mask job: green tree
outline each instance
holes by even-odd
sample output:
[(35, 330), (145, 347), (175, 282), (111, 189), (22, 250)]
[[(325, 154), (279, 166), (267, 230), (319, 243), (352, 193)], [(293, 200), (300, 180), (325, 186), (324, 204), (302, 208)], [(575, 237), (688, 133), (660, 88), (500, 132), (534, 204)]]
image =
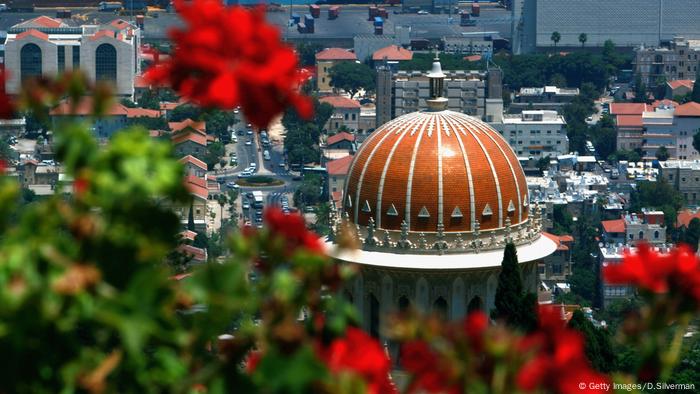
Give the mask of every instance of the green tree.
[(687, 244), (692, 248), (694, 252), (698, 252), (698, 245), (700, 241), (700, 219), (694, 217), (690, 222), (687, 229), (684, 233), (683, 243)]
[(583, 48), (587, 40), (587, 34), (585, 33), (581, 33), (578, 38), (578, 40), (581, 44), (582, 49)]
[(316, 63), (315, 55), (324, 48), (322, 45), (315, 43), (310, 43), (302, 41), (296, 44), (296, 51), (299, 57), (301, 67), (305, 67), (314, 66)]
[(699, 103), (700, 103), (700, 70), (696, 75), (695, 83), (694, 84), (690, 99), (694, 102)]
[(567, 86), (567, 82), (566, 78), (563, 74), (559, 73), (556, 73), (549, 78), (549, 83), (554, 86), (561, 87), (565, 87)]
[(365, 64), (352, 62), (340, 62), (332, 67), (329, 71), (331, 86), (344, 90), (353, 98), (358, 91), (362, 89), (367, 90), (374, 90), (376, 82), (376, 74), (374, 70)]
[(700, 129), (696, 130), (696, 131), (693, 136), (693, 140), (692, 145), (695, 150), (699, 152), (700, 152)]
[(617, 130), (612, 116), (605, 113), (597, 123), (597, 124), (589, 128), (589, 134), (598, 155), (605, 158), (616, 152)]
[(615, 367), (614, 363), (615, 357), (611, 341), (610, 334), (605, 330), (596, 328), (584, 315), (581, 310), (575, 310), (568, 324), (570, 328), (580, 332), (584, 336), (585, 342), (585, 353), (593, 368), (600, 372), (611, 372)]
[(132, 100), (127, 98), (124, 98), (120, 100), (120, 103), (124, 106), (128, 108), (135, 108), (138, 106)]
[(179, 122), (183, 121), (187, 119), (198, 120), (202, 112), (201, 108), (188, 104), (184, 104), (176, 107), (170, 113), (169, 120), (173, 122)]
[(646, 102), (647, 98), (646, 85), (642, 82), (641, 75), (637, 74), (635, 77), (634, 87), (634, 91), (635, 95), (634, 102), (641, 103)]
[(237, 123), (237, 119), (233, 113), (229, 111), (215, 110), (211, 110), (201, 115), (206, 122), (207, 133), (219, 136), (220, 137), (228, 132), (228, 127)]
[(536, 326), (535, 315), (533, 308), (536, 301), (531, 296), (524, 294), (520, 269), (518, 263), (517, 252), (514, 243), (508, 243), (505, 248), (495, 296), (495, 308), (491, 313), (492, 317), (496, 319), (503, 319), (509, 326), (526, 331), (530, 331)]
[(322, 179), (320, 175), (306, 173), (304, 176), (302, 181), (295, 192), (293, 197), (295, 206), (306, 207), (304, 206), (318, 205), (322, 200)]
[(656, 152), (655, 157), (660, 161), (666, 161), (670, 158), (670, 154), (668, 150), (665, 146), (661, 146)]
[(194, 212), (193, 206), (193, 202), (190, 202), (190, 205), (188, 215), (188, 222), (187, 229), (190, 231), (195, 231)]
[(561, 39), (561, 34), (557, 31), (555, 31), (551, 34), (550, 39), (553, 42), (555, 47), (556, 47), (558, 43)]
[(220, 162), (225, 153), (225, 148), (222, 142), (217, 141), (212, 143), (207, 146), (207, 152), (205, 156), (203, 161), (207, 164), (209, 171), (213, 170), (216, 164)]
[(168, 130), (168, 123), (165, 118), (161, 117), (151, 118), (153, 117), (137, 117), (135, 118), (131, 118), (127, 120), (127, 125), (132, 126), (141, 126), (148, 130)]

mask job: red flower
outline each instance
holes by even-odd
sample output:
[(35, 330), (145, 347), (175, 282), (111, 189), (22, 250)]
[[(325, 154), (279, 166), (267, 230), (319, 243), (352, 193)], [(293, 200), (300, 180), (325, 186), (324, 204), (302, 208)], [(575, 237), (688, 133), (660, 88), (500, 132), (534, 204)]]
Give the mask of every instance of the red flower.
[(168, 84), (189, 100), (204, 107), (215, 107), (223, 109), (232, 109), (240, 105), (247, 119), (259, 128), (265, 128), (273, 118), (292, 105), (303, 118), (311, 118), (313, 110), (309, 98), (299, 95), (299, 87), (304, 79), (298, 68), (298, 59), (293, 49), (281, 42), (277, 28), (265, 22), (263, 9), (249, 10), (242, 7), (225, 7), (220, 0), (175, 0), (176, 8), (187, 28), (171, 30), (170, 35), (176, 47), (170, 58), (148, 70), (145, 77), (154, 84)]
[(648, 244), (643, 243), (638, 246), (636, 254), (626, 252), (622, 263), (605, 266), (603, 273), (606, 282), (612, 284), (631, 284), (648, 291), (655, 293), (661, 293), (676, 292), (682, 295), (684, 299), (692, 300), (696, 306), (700, 304), (700, 261), (687, 246), (679, 246), (667, 254), (661, 254), (653, 250)]
[(0, 81), (2, 81), (2, 85), (0, 88), (0, 119), (11, 119), (15, 117), (16, 107), (14, 103), (11, 99), (6, 93), (5, 88), (5, 83), (7, 76), (7, 72), (3, 71), (0, 71)]
[(75, 180), (73, 184), (74, 192), (77, 196), (81, 196), (82, 195), (87, 191), (89, 186), (89, 182), (87, 179), (83, 178), (79, 178)]
[(609, 378), (592, 370), (584, 353), (584, 340), (580, 333), (566, 327), (557, 308), (551, 307), (541, 307), (539, 311), (539, 329), (534, 333), (525, 337), (521, 343), (523, 351), (535, 351), (534, 357), (523, 366), (517, 377), (517, 384), (522, 390), (531, 391), (542, 388), (549, 392), (560, 393), (599, 393), (608, 392)]
[(409, 393), (419, 392), (438, 393), (459, 393), (460, 391), (456, 386), (450, 384), (450, 375), (448, 370), (435, 352), (431, 349), (427, 343), (421, 340), (415, 340), (404, 343), (401, 348), (401, 365), (412, 375), (413, 379), (407, 391)]
[(363, 378), (367, 385), (367, 393), (396, 393), (397, 390), (389, 378), (390, 366), (390, 361), (379, 342), (358, 328), (350, 327), (346, 330), (345, 337), (336, 339), (327, 347), (318, 349), (319, 358), (323, 361), (332, 373), (337, 373), (347, 371), (358, 375)]
[(304, 220), (300, 214), (284, 214), (279, 208), (267, 208), (264, 214), (264, 218), (273, 234), (277, 234), (285, 239), (288, 251), (291, 252), (300, 247), (304, 248), (309, 251), (320, 254), (324, 252), (323, 242), (316, 234), (306, 228)]

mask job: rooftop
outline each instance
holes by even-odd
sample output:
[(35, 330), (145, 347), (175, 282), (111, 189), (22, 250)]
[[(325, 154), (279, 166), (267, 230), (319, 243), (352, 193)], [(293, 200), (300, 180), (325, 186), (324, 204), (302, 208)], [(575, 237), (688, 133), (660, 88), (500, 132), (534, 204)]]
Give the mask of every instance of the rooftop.
[(329, 137), (328, 137), (326, 141), (326, 145), (328, 146), (332, 145), (341, 141), (348, 141), (352, 142), (355, 141), (355, 135), (345, 132), (341, 132)]
[(356, 54), (346, 49), (338, 48), (328, 48), (318, 52), (315, 56), (316, 60), (357, 60)]
[(352, 154), (342, 158), (327, 162), (326, 167), (327, 173), (330, 175), (347, 175), (349, 171), (350, 164), (352, 163), (353, 158)]
[(327, 103), (337, 108), (361, 108), (359, 101), (342, 96), (337, 95), (335, 96), (326, 96), (319, 99), (320, 102)]
[(689, 102), (678, 106), (675, 110), (675, 116), (682, 117), (700, 117), (700, 103), (693, 102)]
[(385, 59), (389, 61), (405, 61), (412, 60), (413, 56), (413, 52), (400, 46), (396, 45), (391, 45), (384, 48), (379, 49), (373, 53), (372, 58), (375, 61), (381, 61)]

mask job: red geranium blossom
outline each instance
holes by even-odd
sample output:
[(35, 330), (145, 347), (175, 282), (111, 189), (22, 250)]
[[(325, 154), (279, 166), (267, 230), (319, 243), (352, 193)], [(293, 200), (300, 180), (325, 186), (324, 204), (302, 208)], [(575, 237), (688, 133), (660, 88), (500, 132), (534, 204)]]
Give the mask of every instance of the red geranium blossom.
[(558, 309), (554, 307), (539, 307), (539, 329), (522, 340), (521, 345), (523, 351), (534, 351), (535, 355), (520, 370), (517, 377), (517, 384), (522, 390), (531, 391), (541, 388), (554, 393), (603, 393), (608, 391), (610, 381), (608, 377), (592, 370), (584, 353), (584, 340), (581, 334), (565, 326)]
[(265, 22), (263, 9), (249, 10), (242, 7), (225, 7), (220, 0), (175, 0), (175, 7), (186, 25), (185, 29), (174, 29), (169, 33), (174, 44), (174, 50), (170, 58), (148, 70), (145, 77), (154, 84), (168, 84), (189, 100), (204, 107), (214, 107), (224, 109), (232, 109), (240, 105), (247, 119), (259, 128), (265, 128), (273, 118), (292, 105), (303, 118), (310, 118), (313, 110), (310, 100), (299, 94), (299, 87), (304, 79), (298, 68), (298, 59), (293, 49), (281, 42), (277, 28)]
[(367, 393), (373, 394), (396, 393), (396, 388), (389, 378), (390, 366), (390, 361), (380, 343), (360, 329), (350, 326), (346, 331), (344, 337), (333, 340), (329, 346), (317, 348), (318, 356), (326, 365), (332, 373), (351, 372), (362, 377), (367, 385)]
[(409, 393), (419, 392), (436, 393), (446, 393), (455, 394), (460, 392), (459, 388), (450, 382), (450, 373), (447, 367), (425, 341), (421, 340), (413, 340), (403, 344), (401, 348), (401, 364), (412, 376), (412, 381), (407, 391)]
[(0, 119), (11, 119), (15, 117), (16, 107), (14, 103), (11, 99), (6, 93), (5, 88), (5, 81), (7, 77), (7, 72), (3, 71), (0, 71), (0, 81), (2, 81), (2, 87), (0, 87)]
[(320, 254), (324, 252), (323, 244), (320, 238), (314, 232), (307, 230), (304, 220), (300, 214), (285, 214), (278, 208), (269, 208), (265, 210), (264, 218), (272, 233), (279, 235), (285, 239), (288, 250), (291, 252), (297, 248), (302, 247), (309, 251)]
[(604, 266), (604, 277), (606, 282), (612, 284), (631, 284), (648, 291), (655, 293), (677, 292), (683, 295), (685, 299), (693, 300), (696, 305), (700, 305), (700, 262), (691, 249), (684, 245), (675, 248), (666, 254), (661, 254), (652, 249), (648, 244), (644, 243), (638, 245), (636, 253), (626, 252), (622, 263)]

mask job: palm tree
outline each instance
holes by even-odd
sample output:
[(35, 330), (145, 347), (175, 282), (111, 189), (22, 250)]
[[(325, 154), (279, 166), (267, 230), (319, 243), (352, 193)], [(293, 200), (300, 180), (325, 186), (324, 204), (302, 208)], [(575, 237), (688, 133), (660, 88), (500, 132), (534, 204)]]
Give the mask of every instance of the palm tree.
[(587, 40), (587, 34), (585, 33), (581, 33), (578, 38), (578, 39), (581, 44), (582, 48), (584, 47), (585, 43)]
[(561, 40), (561, 36), (559, 32), (558, 31), (554, 31), (551, 36), (550, 38), (554, 43), (555, 48), (560, 40)]
[(227, 202), (227, 198), (225, 194), (221, 193), (217, 196), (217, 202), (218, 202), (220, 206), (220, 210), (221, 214), (220, 216), (222, 224), (223, 222), (223, 208), (224, 206)]

